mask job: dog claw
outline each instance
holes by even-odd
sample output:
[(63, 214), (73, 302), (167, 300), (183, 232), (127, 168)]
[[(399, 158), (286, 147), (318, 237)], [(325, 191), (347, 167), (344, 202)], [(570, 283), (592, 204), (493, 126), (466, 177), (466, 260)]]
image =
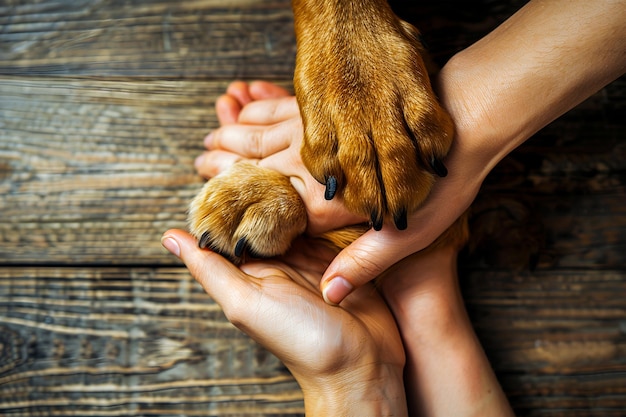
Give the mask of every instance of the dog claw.
[(371, 214), (371, 219), (372, 225), (374, 230), (379, 231), (382, 229), (383, 223), (383, 218), (375, 211), (374, 210)]
[(337, 189), (337, 179), (333, 176), (329, 176), (327, 179), (326, 183), (326, 187), (325, 194), (324, 196), (326, 200), (332, 200), (334, 197), (336, 193)]
[(431, 167), (437, 176), (442, 177), (446, 177), (448, 173), (448, 171), (446, 167), (441, 160), (437, 159), (439, 158), (432, 157), (430, 163)]
[(198, 243), (199, 248), (204, 249), (208, 246), (211, 239), (211, 237), (208, 231), (206, 232), (204, 232), (201, 236)]
[(243, 254), (247, 246), (247, 243), (246, 238), (242, 238), (237, 241), (234, 252), (235, 257), (242, 257)]
[(394, 216), (394, 221), (397, 229), (400, 230), (405, 230), (408, 226), (407, 213), (406, 209), (403, 209), (402, 211)]

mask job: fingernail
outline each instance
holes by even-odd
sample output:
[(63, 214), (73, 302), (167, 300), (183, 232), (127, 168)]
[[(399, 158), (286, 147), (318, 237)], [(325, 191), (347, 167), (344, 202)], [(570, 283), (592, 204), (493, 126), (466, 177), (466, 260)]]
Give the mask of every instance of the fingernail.
[(162, 238), (161, 242), (162, 244), (169, 252), (178, 257), (180, 257), (180, 247), (177, 241), (170, 237), (166, 236)]
[(326, 303), (333, 305), (338, 305), (346, 296), (352, 292), (353, 286), (345, 279), (341, 277), (336, 277), (331, 280), (325, 287), (322, 292), (323, 297)]
[(205, 157), (204, 154), (202, 154), (195, 159), (194, 163), (194, 167), (197, 169), (201, 167), (203, 165)]
[(204, 145), (206, 148), (210, 148), (212, 146), (213, 140), (213, 133), (211, 133), (205, 137), (204, 141)]

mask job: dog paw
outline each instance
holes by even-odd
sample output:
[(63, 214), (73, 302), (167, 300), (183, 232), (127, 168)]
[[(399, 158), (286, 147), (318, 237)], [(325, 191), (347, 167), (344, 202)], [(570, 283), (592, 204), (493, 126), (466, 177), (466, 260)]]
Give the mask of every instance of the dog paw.
[(248, 256), (256, 258), (270, 257), (286, 253), (293, 239), (304, 232), (307, 222), (306, 211), (303, 203), (287, 177), (276, 172), (243, 162), (238, 162), (226, 171), (208, 181), (190, 205), (188, 220), (190, 232), (198, 241), (200, 248), (208, 248), (223, 255), (236, 264), (241, 263)]
[(450, 148), (453, 136), (453, 125), (450, 117), (438, 103), (432, 90), (421, 54), (422, 50), (418, 31), (412, 26), (400, 20), (388, 10), (391, 15), (370, 17), (375, 22), (354, 22), (365, 19), (347, 19), (330, 35), (319, 31), (313, 36), (315, 27), (305, 21), (297, 22), (298, 48), (294, 85), (304, 124), (305, 136), (301, 151), (303, 161), (314, 178), (326, 186), (325, 198), (331, 199), (336, 195), (341, 196), (347, 209), (357, 214), (369, 217), (374, 228), (379, 230), (385, 221), (393, 221), (398, 229), (407, 228), (407, 215), (418, 208), (426, 198), (437, 176), (442, 177), (448, 173), (442, 161)]

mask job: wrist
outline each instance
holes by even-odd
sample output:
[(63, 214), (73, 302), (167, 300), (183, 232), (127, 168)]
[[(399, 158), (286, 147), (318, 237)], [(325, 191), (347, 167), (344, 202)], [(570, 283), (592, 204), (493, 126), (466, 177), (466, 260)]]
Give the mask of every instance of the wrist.
[(397, 416), (407, 416), (407, 409), (405, 391), (403, 381), (403, 367), (393, 364), (370, 364), (356, 368), (345, 369), (323, 377), (296, 377), (304, 393), (305, 413), (308, 417), (326, 416), (359, 417)]
[[(463, 158), (457, 162), (465, 170), (472, 170), (471, 174), (473, 178), (480, 178), (480, 183), (502, 158), (527, 138), (521, 133), (519, 127), (514, 128), (508, 122), (504, 122), (495, 108), (501, 104), (490, 85), (497, 83), (497, 74), (488, 66), (470, 65), (474, 61), (480, 60), (477, 52), (466, 50), (458, 53), (443, 67), (436, 80), (441, 104), (450, 113), (455, 125), (455, 139), (449, 155), (449, 159), (458, 154)], [(507, 117), (523, 124), (521, 120), (523, 113)], [(454, 162), (448, 161), (449, 166)]]
[(622, 3), (613, 1), (584, 2), (548, 1), (530, 2), (497, 28), (482, 39), (454, 56), (444, 67), (439, 75), (440, 97), (443, 105), (450, 112), (457, 127), (457, 140), (476, 150), (488, 167), (492, 167), (515, 148), (552, 121), (624, 73), (626, 66), (626, 56), (619, 47), (626, 34), (626, 26), (622, 25), (626, 13)]

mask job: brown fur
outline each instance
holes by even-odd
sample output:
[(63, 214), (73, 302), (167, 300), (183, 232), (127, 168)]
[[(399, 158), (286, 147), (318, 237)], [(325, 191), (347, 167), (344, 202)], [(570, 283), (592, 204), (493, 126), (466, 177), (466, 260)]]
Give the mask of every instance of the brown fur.
[[(371, 218), (371, 224), (378, 230), (384, 223), (394, 222), (400, 230), (406, 227), (407, 215), (417, 209), (428, 196), (437, 175), (444, 176), (446, 170), (441, 162), (450, 148), (453, 136), (453, 125), (449, 116), (438, 103), (431, 88), (424, 63), (417, 29), (396, 17), (384, 0), (338, 1), (292, 0), (298, 49), (294, 85), (304, 125), (304, 141), (301, 151), (302, 159), (314, 178), (327, 186), (327, 198), (333, 198), (336, 192), (350, 211)], [(284, 253), (294, 237), (303, 232), (306, 226), (306, 212), (302, 202), (286, 177), (247, 163), (237, 163), (227, 172), (209, 181), (191, 204), (189, 216), (190, 230), (203, 247), (209, 247), (240, 263), (247, 250), (250, 255), (268, 257)], [(339, 248), (345, 247), (367, 228), (359, 227), (332, 232), (322, 236)], [(461, 220), (437, 241), (457, 245), (465, 242), (467, 235), (466, 220)]]

